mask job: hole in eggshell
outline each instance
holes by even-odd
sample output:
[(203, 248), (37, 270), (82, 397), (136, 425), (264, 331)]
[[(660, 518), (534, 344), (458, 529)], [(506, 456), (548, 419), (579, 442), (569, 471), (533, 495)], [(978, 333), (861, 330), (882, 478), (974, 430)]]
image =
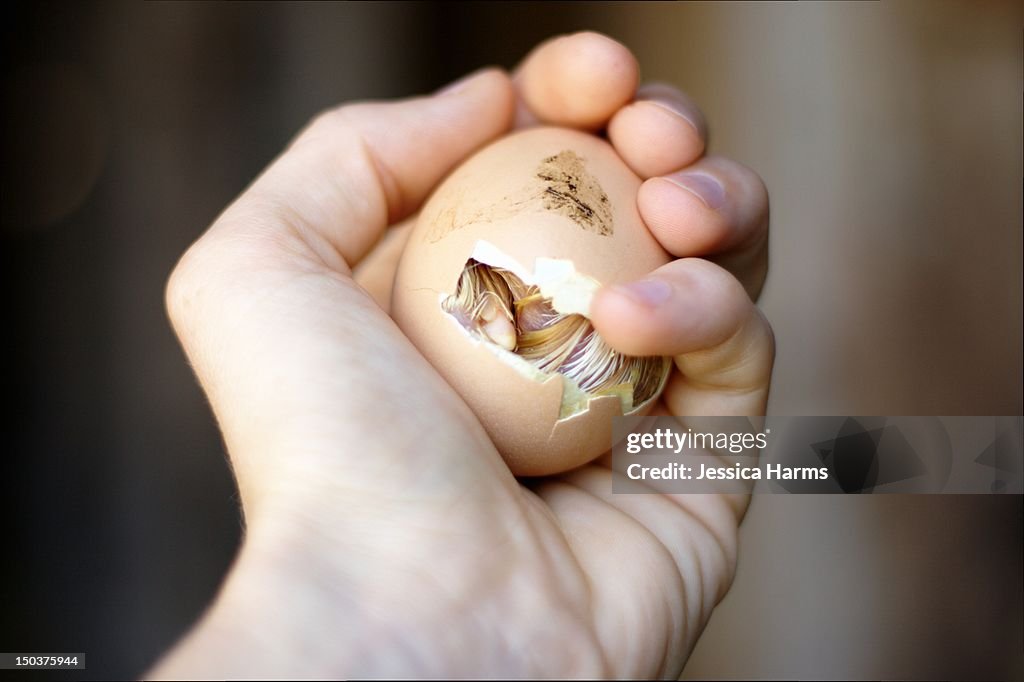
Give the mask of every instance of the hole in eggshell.
[(623, 415), (654, 398), (663, 386), (670, 368), (670, 360), (661, 356), (647, 357), (626, 356), (614, 350), (603, 341), (582, 311), (589, 307), (589, 298), (598, 283), (576, 274), (570, 262), (546, 260), (546, 272), (559, 272), (557, 277), (536, 283), (527, 282), (510, 267), (488, 264), (470, 257), (459, 278), (455, 293), (441, 300), (442, 309), (459, 322), (471, 335), (493, 346), (496, 351), (512, 354), (526, 361), (532, 369), (531, 376), (540, 380), (557, 373), (566, 378), (559, 419), (565, 419), (586, 410), (590, 400), (606, 395), (619, 397)]

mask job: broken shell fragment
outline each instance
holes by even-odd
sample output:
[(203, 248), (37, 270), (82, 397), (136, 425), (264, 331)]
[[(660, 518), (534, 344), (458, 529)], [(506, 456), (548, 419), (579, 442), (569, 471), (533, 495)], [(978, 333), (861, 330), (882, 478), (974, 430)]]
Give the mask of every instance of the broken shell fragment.
[(638, 280), (669, 260), (638, 215), (634, 200), (641, 181), (604, 141), (585, 133), (557, 128), (537, 128), (510, 135), (477, 153), (448, 177), (423, 208), (398, 266), (392, 297), (392, 313), (398, 325), (474, 411), (515, 474), (535, 476), (563, 472), (597, 458), (611, 447), (612, 416), (649, 412), (663, 389), (671, 366), (669, 358), (633, 358), (614, 351), (598, 335), (587, 318), (591, 296), (602, 285)]
[[(660, 391), (666, 359), (659, 357), (630, 357), (617, 352), (604, 342), (586, 317), (578, 313), (565, 313), (555, 309), (553, 299), (545, 296), (538, 285), (525, 283), (515, 272), (470, 259), (460, 277), (455, 293), (442, 301), (442, 308), (457, 320), (470, 332), (522, 357), (544, 374), (560, 374), (580, 392), (589, 397), (615, 395), (619, 397), (623, 413), (629, 413), (635, 405), (647, 402)], [(566, 402), (564, 398), (560, 418), (564, 419), (585, 409), (585, 404)]]

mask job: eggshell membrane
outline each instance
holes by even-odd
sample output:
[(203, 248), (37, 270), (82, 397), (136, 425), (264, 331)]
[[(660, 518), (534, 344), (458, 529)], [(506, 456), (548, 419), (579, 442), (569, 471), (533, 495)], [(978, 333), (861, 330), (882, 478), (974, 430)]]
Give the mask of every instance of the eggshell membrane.
[[(537, 257), (572, 261), (577, 272), (606, 285), (640, 279), (670, 259), (640, 219), (635, 199), (642, 180), (627, 167), (607, 142), (588, 134), (562, 128), (535, 128), (511, 134), (483, 149), (454, 171), (425, 203), (398, 265), (392, 296), (392, 315), (403, 331), (473, 410), (516, 476), (538, 476), (570, 470), (599, 456), (612, 446), (612, 417), (623, 414), (618, 396), (603, 396), (590, 400), (586, 410), (559, 420), (564, 378), (555, 373), (542, 380), (527, 375), (501, 354), (509, 352), (475, 336), (441, 308), (441, 300), (455, 292), (460, 275), (483, 241), (492, 245), (527, 275), (534, 273)], [(630, 415), (645, 414), (657, 398), (635, 407)]]

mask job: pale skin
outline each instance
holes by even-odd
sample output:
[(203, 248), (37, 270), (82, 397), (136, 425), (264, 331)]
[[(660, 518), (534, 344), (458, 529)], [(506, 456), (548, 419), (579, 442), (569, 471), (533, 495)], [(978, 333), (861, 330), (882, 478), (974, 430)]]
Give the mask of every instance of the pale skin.
[[(706, 131), (702, 116), (687, 97), (669, 86), (639, 86), (638, 65), (628, 49), (601, 34), (583, 33), (549, 40), (533, 50), (513, 74), (487, 69), (436, 95), (401, 101), (349, 104), (318, 116), (182, 257), (166, 288), (170, 318), (221, 426), (247, 524), (242, 547), (217, 597), (189, 634), (159, 661), (146, 677), (676, 677), (735, 573), (738, 525), (747, 507), (746, 497), (705, 495), (612, 495), (607, 459), (524, 487), (512, 476), (469, 408), (401, 333), (386, 312), (389, 282), (407, 230), (387, 228), (412, 215), (440, 179), (474, 151), (516, 127), (542, 123), (605, 131), (620, 156), (644, 179), (636, 201), (651, 233), (677, 258), (634, 287), (608, 287), (596, 294), (592, 322), (612, 347), (627, 354), (675, 356), (675, 368), (658, 410), (669, 415), (761, 415), (765, 409), (773, 359), (773, 334), (753, 302), (765, 278), (768, 210), (765, 188), (754, 172), (729, 159), (705, 155)], [(678, 184), (694, 172), (719, 184), (707, 202)]]

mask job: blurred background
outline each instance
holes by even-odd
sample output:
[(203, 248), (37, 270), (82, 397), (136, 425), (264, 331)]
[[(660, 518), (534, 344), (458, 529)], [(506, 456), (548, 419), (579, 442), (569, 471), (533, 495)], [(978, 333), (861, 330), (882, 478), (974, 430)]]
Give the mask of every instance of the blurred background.
[[(645, 79), (671, 81), (690, 91), (712, 122), (711, 151), (736, 157), (763, 175), (772, 196), (772, 270), (761, 303), (775, 327), (779, 350), (769, 412), (781, 415), (1021, 415), (1022, 409), (1022, 108), (1024, 4), (1012, 2), (593, 4), (201, 4), (37, 3), (3, 4), (2, 272), (9, 309), (6, 380), (11, 436), (4, 463), (5, 537), (0, 588), (0, 652), (87, 652), (87, 679), (137, 677), (198, 618), (229, 565), (241, 534), (236, 499), (214, 421), (164, 317), (161, 289), (178, 256), (312, 115), (345, 100), (425, 93), (482, 64), (514, 65), (533, 44), (556, 33), (593, 28), (623, 41), (639, 56)], [(1022, 501), (1019, 496), (758, 497), (744, 526), (738, 577), (687, 665), (684, 678), (779, 678), (1023, 679)]]

